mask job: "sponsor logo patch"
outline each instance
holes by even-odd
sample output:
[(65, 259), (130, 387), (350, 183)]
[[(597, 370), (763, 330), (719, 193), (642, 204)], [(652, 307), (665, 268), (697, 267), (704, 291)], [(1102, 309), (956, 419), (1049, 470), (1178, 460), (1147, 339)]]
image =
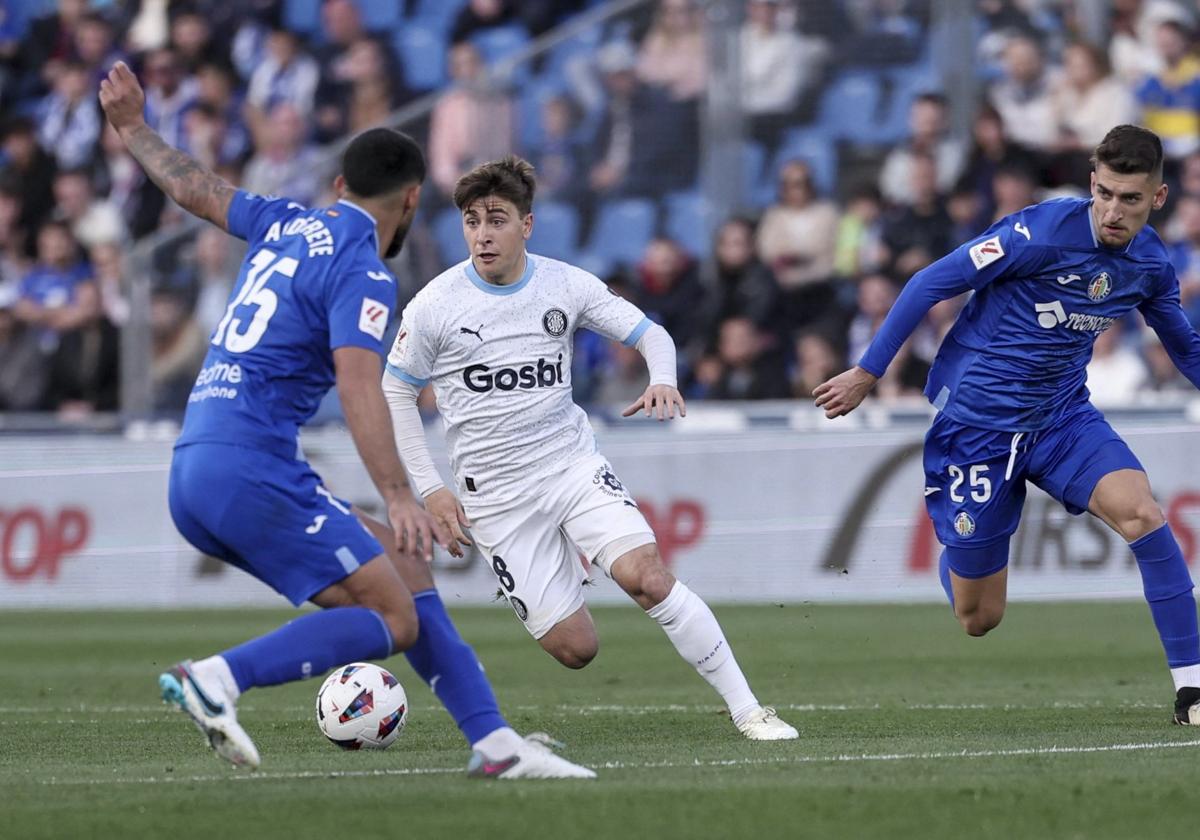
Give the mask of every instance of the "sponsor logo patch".
[(379, 340), (382, 339), (387, 326), (390, 309), (384, 304), (369, 298), (364, 298), (360, 312), (359, 329)]
[(969, 248), (969, 254), (976, 269), (980, 270), (1002, 258), (1005, 253), (998, 235), (973, 245)]

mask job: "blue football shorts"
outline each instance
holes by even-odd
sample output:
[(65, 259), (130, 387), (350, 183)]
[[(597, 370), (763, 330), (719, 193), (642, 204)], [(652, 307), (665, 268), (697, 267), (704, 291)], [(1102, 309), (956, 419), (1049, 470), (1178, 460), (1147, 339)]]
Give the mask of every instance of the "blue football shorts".
[(199, 443), (175, 449), (169, 480), (169, 507), (175, 525), (187, 541), (201, 551), (240, 568), (272, 587), (297, 606), (342, 579), (370, 560), (384, 553), (382, 546), (352, 512), (351, 503), (331, 495), (307, 462), (231, 445)]
[[(999, 543), (997, 552), (948, 552), (952, 569), (962, 577), (977, 578), (996, 573), (1007, 564), (1007, 541), (1019, 526), (1028, 480), (1060, 502), (1072, 515), (1086, 512), (1094, 488), (1104, 475), (1122, 469), (1144, 469), (1134, 454), (1095, 407), (1088, 402), (1069, 412), (1050, 428), (1026, 433), (989, 430), (964, 425), (939, 412), (926, 436), (923, 457), (926, 505), (939, 541), (946, 547), (978, 549)], [(955, 559), (973, 557), (990, 568), (958, 568)]]

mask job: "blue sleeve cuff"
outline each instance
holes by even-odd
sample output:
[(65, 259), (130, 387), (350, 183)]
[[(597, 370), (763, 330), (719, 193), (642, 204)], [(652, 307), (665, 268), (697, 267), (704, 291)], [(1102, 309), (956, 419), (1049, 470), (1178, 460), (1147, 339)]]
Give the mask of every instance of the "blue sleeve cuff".
[(400, 380), (419, 388), (422, 388), (429, 383), (430, 379), (420, 379), (411, 375), (399, 368), (391, 364), (385, 365), (385, 371), (389, 374)]
[(638, 323), (627, 337), (622, 342), (623, 345), (629, 347), (635, 346), (644, 333), (655, 323), (647, 317), (643, 317), (643, 319)]

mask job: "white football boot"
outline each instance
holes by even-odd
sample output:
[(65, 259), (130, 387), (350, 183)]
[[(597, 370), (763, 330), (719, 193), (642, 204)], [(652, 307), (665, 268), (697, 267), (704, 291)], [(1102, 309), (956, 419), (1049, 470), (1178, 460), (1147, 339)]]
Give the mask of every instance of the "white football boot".
[(789, 740), (799, 738), (799, 733), (795, 728), (780, 719), (774, 709), (770, 707), (761, 707), (736, 725), (740, 732), (749, 740), (764, 741)]
[(237, 766), (256, 768), (260, 766), (260, 757), (255, 745), (237, 721), (235, 704), (215, 680), (202, 685), (192, 670), (190, 660), (171, 667), (158, 678), (163, 701), (176, 706), (190, 717), (207, 739), (217, 755)]
[(516, 779), (595, 779), (597, 774), (592, 770), (572, 763), (555, 754), (552, 748), (564, 746), (544, 733), (532, 733), (523, 739), (522, 745), (511, 757), (491, 763), (478, 751), (473, 752), (467, 771), (468, 777), (505, 780)]

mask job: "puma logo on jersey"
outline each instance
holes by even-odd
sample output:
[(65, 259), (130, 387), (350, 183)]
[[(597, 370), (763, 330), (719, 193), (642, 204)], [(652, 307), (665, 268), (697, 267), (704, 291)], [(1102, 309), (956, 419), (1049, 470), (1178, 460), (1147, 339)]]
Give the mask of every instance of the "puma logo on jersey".
[(465, 327), (460, 327), (460, 334), (465, 334), (474, 335), (481, 342), (483, 342), (481, 332), (483, 325), (482, 323), (476, 331)]
[(328, 518), (327, 515), (317, 515), (314, 519), (312, 525), (311, 525), (304, 529), (307, 534), (314, 535), (320, 531)]

